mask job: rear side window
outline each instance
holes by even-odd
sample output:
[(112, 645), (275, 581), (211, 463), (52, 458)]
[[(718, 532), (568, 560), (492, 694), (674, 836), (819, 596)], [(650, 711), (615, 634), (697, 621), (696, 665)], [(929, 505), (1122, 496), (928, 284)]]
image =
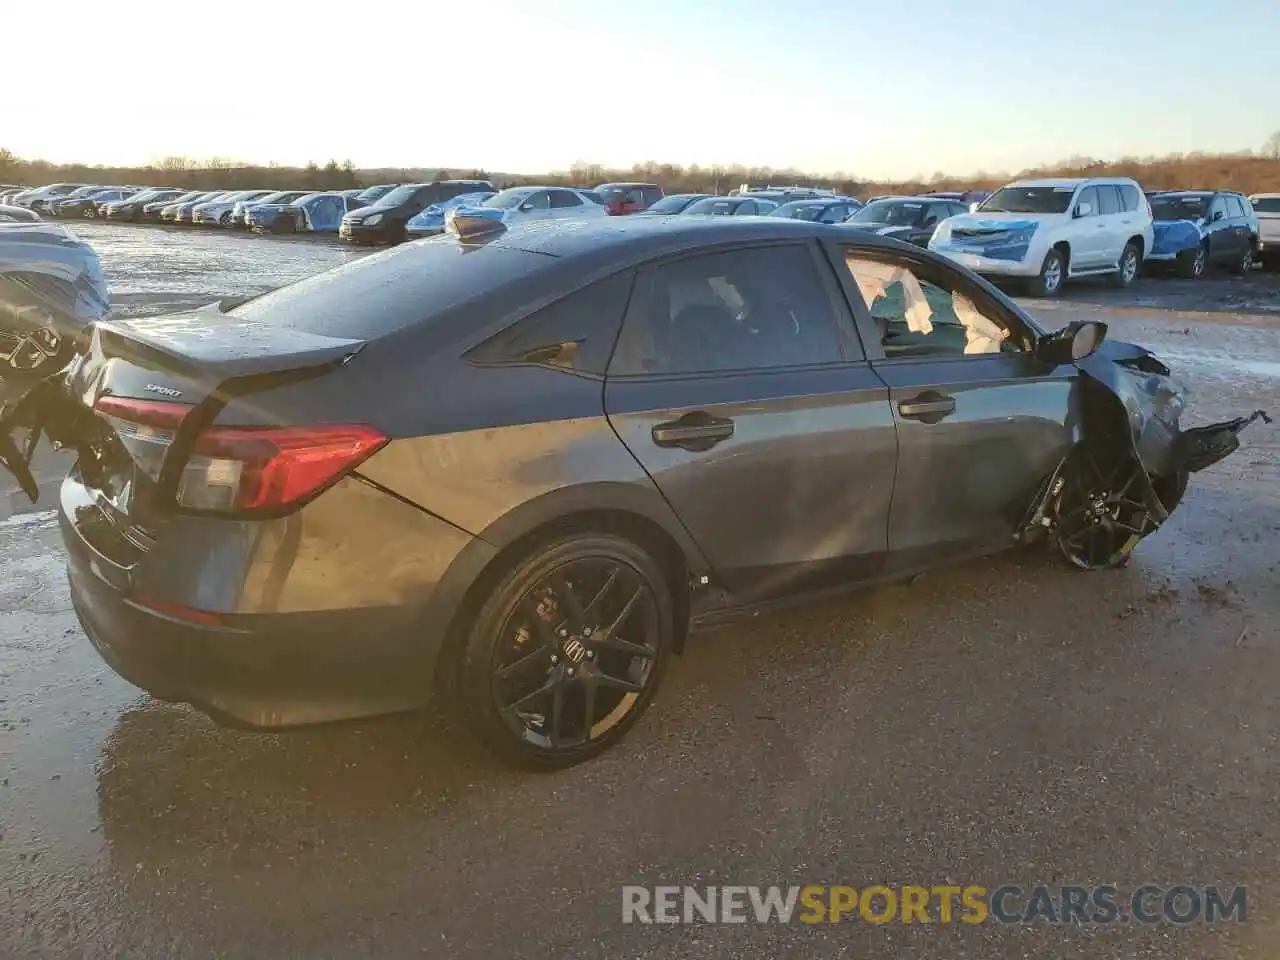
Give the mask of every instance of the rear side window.
[(510, 326), (471, 350), (467, 357), (474, 362), (488, 365), (495, 364), (539, 365), (593, 375), (604, 375), (629, 298), (634, 274), (628, 271), (595, 283), (560, 299)]
[(633, 376), (730, 372), (838, 362), (842, 359), (830, 300), (809, 248), (788, 244), (699, 255), (659, 265), (641, 274), (637, 287), (639, 308), (629, 311), (609, 375)]
[(1129, 184), (1123, 184), (1118, 187), (1120, 193), (1122, 210), (1125, 212), (1133, 212), (1139, 210), (1140, 194), (1136, 186)]
[(341, 338), (372, 339), (425, 320), (495, 287), (546, 267), (550, 258), (514, 248), (495, 246), (465, 248), (450, 236), (394, 248), (348, 263), (262, 295), (230, 311), (238, 319)]
[(1117, 186), (1104, 184), (1097, 187), (1099, 202), (1098, 212), (1102, 215), (1118, 214), (1122, 210)]
[(1228, 216), (1235, 218), (1244, 218), (1248, 216), (1240, 197), (1232, 195), (1227, 195), (1226, 200), (1228, 207)]

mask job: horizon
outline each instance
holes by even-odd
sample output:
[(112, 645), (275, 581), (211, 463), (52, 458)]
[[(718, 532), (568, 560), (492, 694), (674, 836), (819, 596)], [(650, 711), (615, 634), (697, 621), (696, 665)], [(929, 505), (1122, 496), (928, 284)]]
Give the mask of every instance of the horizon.
[[(483, 14), (395, 5), (387, 15), (391, 36), (361, 37), (235, 0), (220, 6), (221, 29), (210, 30), (199, 11), (162, 7), (157, 0), (122, 0), (95, 34), (94, 51), (145, 50), (125, 57), (89, 54), (45, 77), (43, 102), (0, 94), (6, 148), (22, 159), (105, 167), (154, 165), (171, 156), (288, 167), (348, 159), (361, 170), (443, 167), (531, 175), (593, 165), (619, 171), (648, 162), (684, 166), (761, 168), (869, 180), (910, 180), (1015, 173), (1085, 157), (1110, 161), (1191, 153), (1240, 154), (1261, 149), (1280, 123), (1280, 114), (1241, 97), (1222, 98), (1211, 84), (1171, 83), (1168, 98), (1151, 91), (1170, 65), (1215, 62), (1206, 52), (1280, 44), (1280, 9), (1262, 0), (1242, 0), (1229, 23), (1207, 19), (1187, 0), (1161, 8), (1159, 20), (1095, 0), (1078, 2), (1069, 27), (1058, 14), (1001, 0), (984, 3), (980, 25), (940, 0), (922, 0), (907, 14), (881, 8), (860, 11), (831, 0), (810, 0), (784, 20), (756, 0), (708, 0), (696, 9), (658, 0), (639, 17), (618, 6), (571, 0), (545, 0), (534, 13), (515, 0), (494, 0)], [(49, 74), (42, 50), (34, 43), (8, 52), (9, 75)], [(1280, 61), (1255, 56), (1247, 61), (1250, 89), (1280, 89)], [(94, 101), (69, 117), (67, 106), (89, 90)], [(178, 72), (164, 92), (155, 75), (168, 65)], [(164, 29), (134, 28), (163, 17)], [(859, 44), (870, 35), (894, 42)], [(377, 81), (352, 80), (364, 69)]]

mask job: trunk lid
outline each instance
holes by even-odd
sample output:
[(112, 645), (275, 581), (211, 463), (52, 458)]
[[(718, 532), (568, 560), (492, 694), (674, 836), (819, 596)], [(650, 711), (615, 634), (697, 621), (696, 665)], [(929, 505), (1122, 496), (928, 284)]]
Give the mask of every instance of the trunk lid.
[(77, 449), (79, 477), (112, 523), (151, 531), (163, 518), (169, 497), (156, 498), (157, 489), (176, 489), (182, 464), (198, 433), (211, 422), (230, 399), (300, 377), (320, 376), (340, 366), (363, 347), (365, 341), (331, 337), (279, 326), (251, 323), (221, 313), (215, 305), (191, 312), (124, 323), (108, 322), (95, 325), (88, 352), (72, 367), (68, 377), (70, 404), (68, 419), (76, 424), (69, 444)]

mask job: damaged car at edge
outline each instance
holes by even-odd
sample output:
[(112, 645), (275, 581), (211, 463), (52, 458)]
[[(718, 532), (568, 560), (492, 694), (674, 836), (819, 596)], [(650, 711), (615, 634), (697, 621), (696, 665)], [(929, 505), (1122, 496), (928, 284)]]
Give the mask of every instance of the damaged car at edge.
[(439, 696), (486, 745), (517, 763), (546, 770), (578, 763), (615, 744), (642, 715), (689, 630), (785, 598), (908, 577), (933, 566), (1041, 540), (1087, 570), (1119, 566), (1180, 502), (1189, 475), (1231, 454), (1253, 416), (1183, 431), (1183, 390), (1151, 352), (1107, 339), (1103, 323), (1079, 322), (1049, 333), (996, 288), (941, 256), (852, 228), (772, 218), (610, 218), (515, 225), (454, 211), (444, 235), (352, 262), (255, 298), (158, 318), (95, 324), (86, 353), (0, 412), (4, 461), (35, 497), (27, 463), (41, 434), (79, 454), (57, 502), (74, 607), (91, 643), (118, 673), (161, 699), (188, 702), (228, 725), (273, 729), (422, 707)]

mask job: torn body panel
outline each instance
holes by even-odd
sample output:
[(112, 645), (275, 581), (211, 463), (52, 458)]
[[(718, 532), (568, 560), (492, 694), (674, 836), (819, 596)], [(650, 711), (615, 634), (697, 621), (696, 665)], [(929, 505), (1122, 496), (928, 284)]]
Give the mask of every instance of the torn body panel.
[(1185, 389), (1149, 350), (1119, 341), (1105, 341), (1095, 353), (1075, 363), (1082, 375), (1079, 385), (1080, 429), (1077, 442), (1043, 486), (1030, 509), (1019, 539), (1027, 542), (1047, 536), (1072, 564), (1085, 569), (1100, 569), (1124, 565), (1139, 542), (1162, 525), (1182, 499), (1190, 475), (1224, 459), (1239, 447), (1239, 433), (1258, 418), (1270, 423), (1266, 412), (1183, 431), (1179, 423), (1186, 399)]

